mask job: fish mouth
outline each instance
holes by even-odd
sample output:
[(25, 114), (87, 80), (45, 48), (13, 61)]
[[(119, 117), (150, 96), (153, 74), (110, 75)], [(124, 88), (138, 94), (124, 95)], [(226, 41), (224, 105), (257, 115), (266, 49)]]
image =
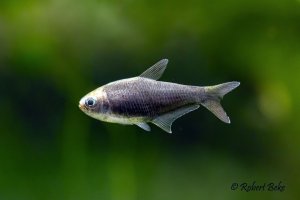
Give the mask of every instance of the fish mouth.
[(82, 98), (79, 102), (79, 103), (78, 107), (82, 110), (84, 110), (85, 106), (85, 100)]
[(83, 105), (79, 104), (78, 106), (82, 111), (83, 109)]

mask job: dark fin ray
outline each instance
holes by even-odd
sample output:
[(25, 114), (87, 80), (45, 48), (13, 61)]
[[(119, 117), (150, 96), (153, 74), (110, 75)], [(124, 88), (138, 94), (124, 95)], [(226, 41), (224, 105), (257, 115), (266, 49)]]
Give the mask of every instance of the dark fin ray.
[(229, 82), (213, 86), (211, 86), (205, 87), (205, 91), (208, 95), (207, 99), (206, 99), (200, 103), (209, 110), (217, 117), (222, 121), (226, 123), (230, 123), (230, 119), (222, 107), (220, 103), (220, 101), (223, 97), (225, 95), (240, 85), (240, 83), (235, 81), (231, 82)]
[(168, 63), (168, 59), (162, 59), (151, 67), (149, 68), (140, 75), (140, 77), (148, 78), (150, 79), (157, 80), (161, 77), (165, 70)]
[(144, 130), (149, 132), (150, 130), (151, 132), (151, 128), (150, 127), (147, 123), (143, 122), (139, 122), (141, 123), (137, 123), (135, 124)]
[(178, 118), (186, 114), (199, 108), (201, 106), (197, 105), (189, 105), (191, 106), (186, 106), (173, 111), (167, 113), (157, 117), (153, 120), (152, 119), (152, 123), (156, 125), (165, 131), (169, 133), (172, 133), (171, 127), (173, 122)]

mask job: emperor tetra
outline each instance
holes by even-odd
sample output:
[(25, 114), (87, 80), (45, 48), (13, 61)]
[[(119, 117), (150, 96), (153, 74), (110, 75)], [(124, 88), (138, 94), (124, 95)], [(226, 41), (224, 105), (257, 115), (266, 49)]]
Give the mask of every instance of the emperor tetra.
[(79, 106), (82, 111), (93, 118), (103, 121), (122, 124), (136, 125), (145, 130), (150, 131), (150, 126), (146, 123), (153, 123), (167, 132), (172, 134), (171, 127), (173, 122), (178, 118), (188, 113), (197, 109), (202, 105), (212, 112), (216, 116), (225, 123), (230, 123), (230, 120), (226, 113), (221, 106), (220, 101), (224, 95), (228, 93), (240, 85), (240, 83), (235, 81), (212, 86), (204, 86), (206, 87), (183, 85), (169, 82), (157, 81), (162, 75), (166, 68), (168, 61), (167, 59), (163, 59), (148, 69), (139, 76), (132, 78), (125, 79), (113, 82), (100, 87), (84, 96), (79, 102)]

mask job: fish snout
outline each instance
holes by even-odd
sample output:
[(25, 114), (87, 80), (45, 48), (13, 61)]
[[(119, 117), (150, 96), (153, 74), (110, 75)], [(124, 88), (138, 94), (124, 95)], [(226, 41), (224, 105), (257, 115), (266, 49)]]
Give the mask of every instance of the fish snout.
[(84, 110), (85, 108), (85, 99), (83, 98), (79, 101), (79, 105), (78, 105), (81, 110)]

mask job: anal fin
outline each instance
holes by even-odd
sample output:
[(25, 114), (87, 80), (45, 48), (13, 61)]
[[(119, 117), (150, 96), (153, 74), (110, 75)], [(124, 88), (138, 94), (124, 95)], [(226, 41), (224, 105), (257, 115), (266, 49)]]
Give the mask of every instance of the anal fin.
[(157, 117), (153, 120), (152, 119), (152, 123), (163, 129), (165, 131), (169, 133), (172, 133), (171, 127), (173, 122), (180, 117), (186, 114), (199, 108), (200, 106), (195, 104), (194, 105), (190, 105), (188, 106), (182, 107), (173, 111), (169, 112)]

